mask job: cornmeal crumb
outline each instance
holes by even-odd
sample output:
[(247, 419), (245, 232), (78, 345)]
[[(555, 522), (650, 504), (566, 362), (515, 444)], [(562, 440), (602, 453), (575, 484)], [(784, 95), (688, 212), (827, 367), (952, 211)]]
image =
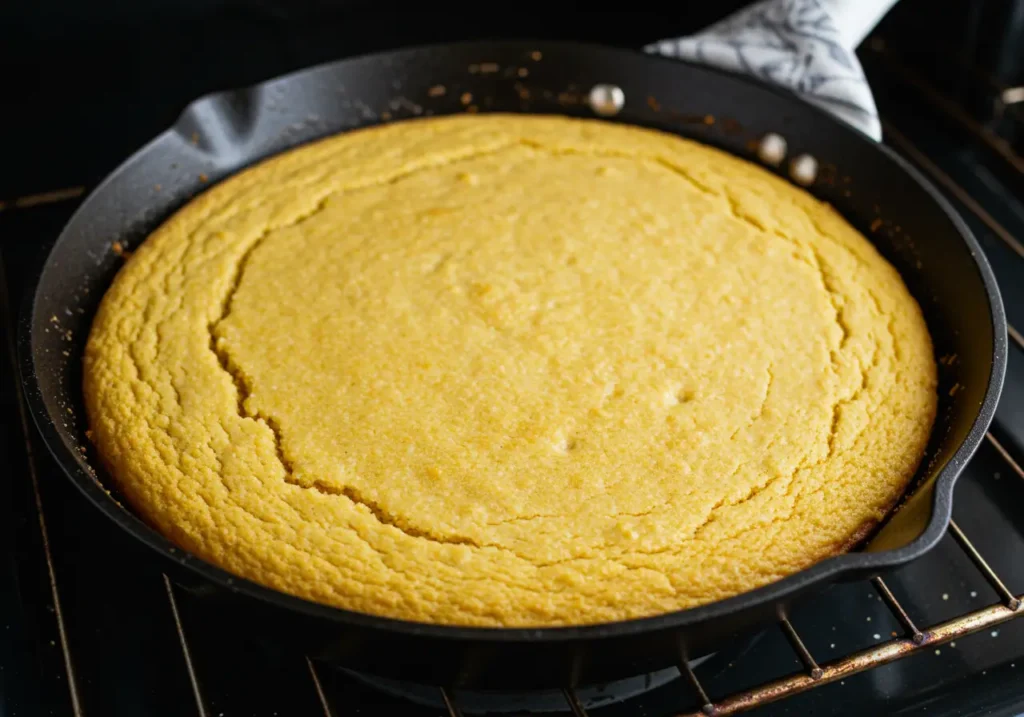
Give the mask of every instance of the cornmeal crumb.
[(212, 187), (175, 214), (131, 254), (103, 299), (87, 343), (84, 388), (93, 441), (130, 503), (178, 546), (230, 571), (300, 597), (363, 612), (433, 623), (521, 626), (597, 623), (658, 614), (715, 601), (774, 581), (855, 545), (901, 495), (922, 457), (935, 414), (937, 370), (922, 313), (892, 266), (832, 208), (755, 165), (675, 135), (594, 120), (485, 114), (403, 121), (332, 137), (273, 158)]

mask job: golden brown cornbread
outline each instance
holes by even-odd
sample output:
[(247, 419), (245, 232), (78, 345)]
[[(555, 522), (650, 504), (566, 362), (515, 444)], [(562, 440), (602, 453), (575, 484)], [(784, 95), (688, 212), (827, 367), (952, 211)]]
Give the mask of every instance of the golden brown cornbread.
[(936, 374), (929, 335), (917, 305), (892, 267), (830, 207), (756, 166), (676, 135), (601, 122), (549, 117), (477, 115), (408, 121), (333, 137), (271, 159), (208, 190), (163, 224), (128, 260), (100, 305), (85, 354), (85, 397), (96, 446), (126, 497), (154, 526), (182, 547), (239, 575), (306, 598), (369, 613), (429, 622), (515, 626), (595, 623), (651, 615), (711, 602), (768, 583), (848, 547), (898, 499), (917, 467), (934, 419)]

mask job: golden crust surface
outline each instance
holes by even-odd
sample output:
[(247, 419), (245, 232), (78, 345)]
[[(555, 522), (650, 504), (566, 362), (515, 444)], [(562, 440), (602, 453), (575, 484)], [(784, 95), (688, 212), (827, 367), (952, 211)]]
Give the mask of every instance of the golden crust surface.
[(434, 623), (503, 626), (586, 624), (653, 615), (714, 601), (769, 583), (844, 549), (895, 502), (917, 469), (935, 416), (936, 372), (928, 328), (897, 272), (829, 206), (750, 163), (673, 135), (594, 120), (502, 115), (412, 120), (332, 137), (270, 159), (212, 188), (171, 217), (129, 258), (102, 301), (86, 347), (83, 391), (98, 452), (133, 507), (178, 545), (234, 573), (301, 597), (368, 613)]

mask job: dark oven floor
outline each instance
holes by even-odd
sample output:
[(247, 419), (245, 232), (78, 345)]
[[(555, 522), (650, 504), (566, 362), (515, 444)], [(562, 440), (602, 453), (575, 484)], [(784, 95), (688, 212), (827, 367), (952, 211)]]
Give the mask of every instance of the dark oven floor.
[[(44, 250), (78, 202), (79, 188), (0, 209), (5, 345), (2, 379), (3, 453), (9, 469), (3, 483), (9, 495), (0, 501), (0, 715), (208, 716), (445, 715), (473, 706), (475, 696), (454, 694), (451, 708), (444, 706), (440, 691), (426, 696), (432, 707), (393, 697), (335, 669), (260, 642), (258, 624), (249, 636), (228, 635), (204, 618), (202, 610), (151, 568), (145, 554), (91, 509), (62, 476), (26, 423), (15, 385), (10, 331), (23, 297), (24, 281), (41, 263)], [(718, 710), (727, 711), (806, 687), (814, 687), (755, 709), (762, 715), (965, 715), (1007, 715), (1024, 713), (1024, 622), (1003, 606), (1007, 600), (951, 534), (929, 556), (885, 578), (885, 585), (923, 635), (924, 645), (916, 648), (883, 588), (866, 581), (842, 585), (793, 612), (790, 627), (772, 628), (740, 649), (727, 649), (693, 671)], [(995, 266), (1012, 325), (1024, 328), (1024, 252), (1012, 237), (1024, 235), (1024, 211), (1002, 177), (1003, 166), (958, 123), (918, 122), (921, 113), (936, 112), (913, 78), (892, 71), (882, 43), (866, 51), (867, 67), (885, 82), (876, 82), (890, 144), (927, 171), (957, 200)], [(992, 433), (960, 479), (955, 498), (955, 523), (1013, 595), (1024, 593), (1024, 476), (1012, 461), (1024, 457), (1024, 343), (1013, 340), (1005, 394)], [(666, 684), (626, 701), (612, 702), (609, 694), (584, 695), (586, 715), (659, 717), (702, 708), (691, 682), (676, 673)], [(794, 633), (824, 673), (816, 680), (792, 643)], [(875, 669), (853, 672), (855, 666), (906, 653), (914, 653)], [(774, 689), (728, 698), (773, 680), (783, 680)], [(557, 696), (550, 704), (571, 715), (571, 705)], [(952, 625), (929, 632), (928, 628), (953, 620)]]

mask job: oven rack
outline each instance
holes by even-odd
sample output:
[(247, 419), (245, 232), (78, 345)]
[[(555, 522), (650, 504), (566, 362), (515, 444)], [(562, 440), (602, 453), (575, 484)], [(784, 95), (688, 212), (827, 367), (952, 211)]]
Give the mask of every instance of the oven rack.
[[(784, 617), (777, 623), (803, 668), (799, 672), (712, 700), (682, 654), (677, 668), (696, 701), (697, 711), (679, 713), (677, 717), (723, 716), (736, 714), (826, 685), (1024, 616), (1024, 594), (1014, 595), (955, 521), (950, 521), (950, 535), (978, 572), (1000, 597), (997, 603), (927, 627), (918, 627), (881, 577), (875, 577), (869, 583), (902, 628), (903, 634), (890, 640), (827, 662), (818, 662), (788, 618)], [(1024, 246), (969, 194), (894, 127), (882, 120), (887, 142), (899, 151), (987, 226), (995, 235), (1024, 259)], [(190, 647), (182, 626), (173, 584), (164, 576), (164, 583), (196, 700), (198, 717), (210, 717), (192, 662)], [(81, 186), (0, 202), (0, 211), (26, 208), (76, 199), (85, 193), (86, 188)], [(74, 672), (71, 666), (59, 598), (52, 583), (57, 626), (64, 657), (74, 714), (82, 714)], [(319, 675), (320, 665), (307, 658), (306, 663), (325, 717), (334, 717), (335, 713)], [(1024, 481), (1024, 468), (990, 431), (985, 437), (1010, 470)], [(457, 690), (438, 688), (448, 717), (464, 717)], [(575, 717), (589, 717), (574, 687), (562, 689), (567, 712)], [(1007, 337), (1024, 352), (1024, 334), (1010, 325)], [(39, 513), (50, 578), (54, 579), (52, 562), (46, 542), (46, 527)], [(30, 469), (37, 507), (41, 509), (38, 476)]]

